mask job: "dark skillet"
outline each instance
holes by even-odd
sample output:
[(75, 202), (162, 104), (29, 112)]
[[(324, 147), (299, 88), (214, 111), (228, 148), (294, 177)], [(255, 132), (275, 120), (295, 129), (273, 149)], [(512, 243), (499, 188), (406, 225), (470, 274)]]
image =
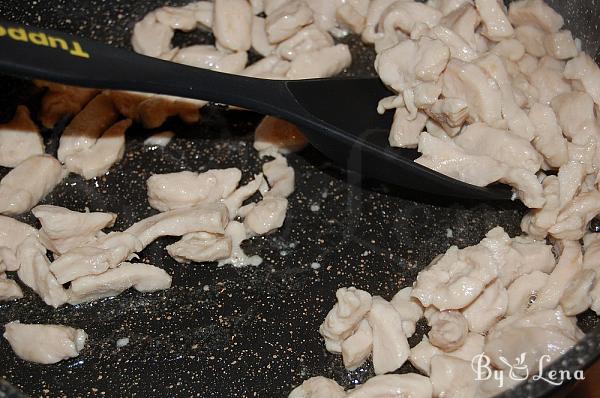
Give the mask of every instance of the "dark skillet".
[[(389, 299), (399, 288), (411, 284), (419, 270), (451, 244), (463, 246), (477, 243), (489, 229), (500, 224), (512, 235), (519, 233), (518, 225), (524, 209), (516, 204), (457, 202), (374, 183), (334, 167), (311, 147), (289, 159), (298, 172), (297, 191), (291, 198), (289, 216), (284, 228), (272, 236), (251, 240), (246, 247), (249, 253), (262, 255), (264, 264), (256, 268), (237, 269), (209, 264), (179, 265), (165, 255), (164, 248), (172, 240), (163, 239), (142, 252), (141, 259), (162, 266), (173, 276), (173, 289), (149, 295), (132, 292), (88, 305), (52, 310), (27, 290), (25, 298), (14, 303), (0, 304), (0, 324), (19, 319), (23, 322), (60, 323), (83, 328), (90, 334), (89, 344), (79, 357), (49, 367), (26, 363), (15, 357), (5, 340), (0, 340), (0, 376), (30, 396), (126, 396), (281, 397), (307, 377), (318, 375), (333, 377), (347, 388), (372, 376), (371, 363), (352, 373), (344, 370), (340, 358), (325, 352), (317, 328), (334, 302), (334, 290), (339, 287), (354, 285)], [(261, 164), (251, 146), (251, 133), (259, 115), (208, 108), (202, 124), (188, 127), (174, 121), (164, 128), (175, 130), (179, 136), (167, 148), (152, 150), (140, 145), (147, 132), (137, 127), (130, 132), (126, 158), (105, 177), (87, 182), (72, 176), (44, 201), (76, 209), (105, 210), (119, 213), (116, 230), (152, 213), (145, 198), (145, 180), (151, 173), (239, 166), (247, 176), (259, 170)], [(164, 2), (86, 1), (28, 2), (0, 1), (0, 15), (5, 19), (69, 32), (127, 48), (133, 22)], [(600, 8), (589, 1), (553, 1), (591, 55), (598, 50)], [(588, 335), (552, 367), (573, 370), (589, 367), (600, 354), (598, 320), (594, 313), (585, 313), (578, 323)], [(7, 119), (18, 102), (26, 102), (35, 110), (40, 95), (25, 82), (6, 78), (0, 79), (0, 117)], [(351, 38), (354, 60), (350, 75), (372, 75), (372, 50)], [(531, 381), (504, 395), (508, 397), (539, 397), (551, 392), (554, 387), (542, 381)], [(175, 44), (209, 42), (211, 38), (204, 34), (176, 35)], [(59, 130), (46, 132), (49, 151), (55, 150)], [(0, 383), (0, 395), (21, 396), (5, 383)], [(416, 344), (427, 330), (421, 324), (410, 345)], [(116, 349), (116, 339), (130, 337), (129, 345)], [(312, 270), (311, 263), (320, 263), (321, 269)], [(311, 211), (311, 205), (319, 205), (319, 211)], [(33, 224), (30, 214), (22, 218)], [(413, 371), (408, 364), (400, 371)]]

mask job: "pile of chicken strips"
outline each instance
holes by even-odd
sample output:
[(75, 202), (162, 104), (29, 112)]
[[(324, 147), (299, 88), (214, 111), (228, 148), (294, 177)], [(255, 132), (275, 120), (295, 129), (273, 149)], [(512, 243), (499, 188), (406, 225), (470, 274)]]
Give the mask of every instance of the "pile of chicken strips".
[[(600, 315), (600, 233), (590, 232), (589, 224), (600, 212), (600, 127), (596, 114), (600, 101), (600, 69), (564, 25), (563, 18), (541, 0), (518, 0), (506, 7), (496, 0), (430, 0), (424, 3), (407, 0), (213, 0), (156, 9), (135, 24), (131, 44), (138, 53), (196, 67), (267, 79), (325, 78), (342, 72), (353, 62), (348, 46), (335, 41), (352, 33), (373, 46), (376, 53), (375, 69), (391, 94), (374, 105), (380, 113), (395, 112), (389, 138), (390, 146), (419, 149), (418, 163), (456, 179), (479, 186), (500, 182), (511, 186), (517, 199), (530, 209), (521, 222), (522, 236), (510, 237), (500, 226), (489, 231), (478, 245), (462, 248), (454, 246), (434, 258), (412, 283), (388, 299), (349, 286), (336, 291), (337, 301), (319, 328), (326, 349), (352, 371), (371, 359), (376, 376), (346, 392), (335, 380), (315, 376), (291, 388), (290, 398), (427, 397), (487, 397), (515, 386), (513, 378), (477, 380), (472, 368), (473, 359), (484, 354), (497, 372), (537, 366), (544, 355), (554, 361), (584, 337), (575, 316), (590, 309)], [(136, 262), (137, 253), (165, 235), (181, 238), (165, 249), (177, 262), (210, 262), (238, 267), (260, 266), (262, 258), (244, 253), (240, 246), (244, 240), (276, 231), (284, 224), (290, 195), (294, 192), (295, 174), (284, 156), (303, 148), (307, 142), (295, 126), (267, 115), (256, 130), (254, 146), (264, 161), (261, 173), (242, 186), (242, 172), (237, 168), (155, 174), (147, 180), (148, 204), (159, 212), (120, 231), (112, 230), (117, 214), (73, 211), (59, 206), (37, 204), (71, 172), (90, 180), (103, 175), (123, 157), (127, 130), (134, 122), (152, 130), (160, 127), (173, 116), (187, 123), (199, 123), (204, 102), (160, 95), (76, 88), (37, 80), (46, 90), (38, 120), (47, 129), (70, 117), (60, 140), (57, 157), (45, 154), (44, 141), (26, 106), (19, 106), (13, 120), (0, 126), (0, 166), (13, 168), (0, 182), (0, 301), (19, 300), (24, 286), (38, 294), (48, 306), (75, 305), (121, 294), (129, 288), (147, 293), (171, 287), (171, 277), (159, 266)], [(23, 324), (16, 320), (6, 325), (4, 335), (17, 355), (25, 360), (49, 365), (78, 355), (87, 343), (85, 331), (61, 325)], [(172, 47), (173, 33), (199, 29), (213, 32), (216, 44)], [(416, 346), (410, 348), (408, 340), (423, 317), (431, 329)], [(174, 133), (166, 132), (150, 137), (147, 144), (166, 146)], [(11, 218), (30, 211), (40, 223), (34, 227)], [(394, 373), (408, 360), (419, 373)], [(263, 57), (248, 66), (248, 52)]]

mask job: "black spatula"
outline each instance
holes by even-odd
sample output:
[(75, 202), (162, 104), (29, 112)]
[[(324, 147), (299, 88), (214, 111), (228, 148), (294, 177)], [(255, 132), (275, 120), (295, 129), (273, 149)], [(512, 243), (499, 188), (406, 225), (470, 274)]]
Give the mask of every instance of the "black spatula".
[(482, 188), (455, 180), (413, 162), (418, 155), (417, 151), (390, 148), (387, 140), (392, 114), (380, 115), (376, 112), (377, 101), (391, 94), (377, 78), (341, 78), (288, 81), (255, 79), (212, 71), (159, 60), (60, 32), (0, 21), (0, 71), (18, 76), (43, 79), (77, 86), (138, 91), (199, 99), (232, 105), (282, 118), (298, 125), (317, 149), (340, 165), (376, 179), (417, 190), (442, 195), (479, 199), (509, 199), (510, 191), (504, 187)]

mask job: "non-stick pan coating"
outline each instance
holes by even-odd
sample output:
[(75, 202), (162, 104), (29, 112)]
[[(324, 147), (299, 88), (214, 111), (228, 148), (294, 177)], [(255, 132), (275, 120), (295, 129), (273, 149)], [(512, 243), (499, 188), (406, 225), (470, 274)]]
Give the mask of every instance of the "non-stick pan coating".
[[(0, 376), (31, 396), (132, 396), (281, 397), (307, 377), (324, 374), (348, 388), (373, 376), (370, 362), (354, 372), (346, 372), (339, 357), (326, 352), (317, 328), (335, 301), (335, 289), (352, 285), (389, 299), (399, 288), (410, 285), (418, 272), (435, 256), (454, 244), (464, 246), (477, 243), (489, 229), (500, 224), (512, 235), (519, 234), (518, 224), (525, 208), (515, 203), (474, 203), (435, 198), (367, 181), (334, 167), (311, 147), (289, 158), (297, 174), (297, 190), (291, 197), (287, 221), (281, 230), (270, 236), (253, 239), (245, 245), (247, 252), (264, 257), (262, 266), (237, 269), (230, 266), (219, 268), (214, 264), (178, 264), (165, 254), (164, 247), (175, 239), (161, 239), (141, 253), (141, 260), (163, 267), (173, 276), (173, 288), (152, 295), (128, 291), (118, 297), (76, 307), (66, 306), (54, 311), (27, 289), (25, 299), (0, 305), (0, 325), (10, 321), (65, 324), (85, 329), (89, 336), (88, 345), (79, 357), (53, 365), (29, 364), (15, 357), (5, 339), (0, 341)], [(77, 210), (110, 211), (118, 213), (117, 230), (153, 213), (146, 201), (145, 180), (153, 173), (193, 170), (199, 171), (217, 167), (241, 167), (246, 179), (260, 170), (261, 162), (252, 148), (252, 131), (260, 119), (259, 115), (208, 108), (201, 124), (188, 127), (174, 121), (160, 130), (172, 129), (178, 135), (167, 148), (151, 149), (140, 144), (149, 132), (136, 127), (129, 132), (126, 156), (107, 176), (87, 182), (73, 174), (43, 201)], [(165, 3), (155, 0), (142, 2), (110, 1), (22, 1), (0, 1), (0, 16), (10, 20), (59, 29), (119, 46), (128, 46), (131, 27), (147, 12)], [(600, 13), (593, 1), (555, 1), (571, 27), (592, 55), (597, 52), (600, 32), (596, 23)], [(598, 317), (588, 312), (581, 317), (580, 325), (589, 335), (556, 366), (573, 370), (588, 366), (599, 354)], [(0, 117), (7, 118), (18, 102), (27, 101), (34, 110), (39, 98), (25, 82), (3, 77), (0, 81)], [(373, 74), (371, 49), (351, 39), (354, 59), (350, 74)], [(541, 381), (524, 385), (507, 396), (540, 396), (552, 387)], [(176, 35), (175, 44), (209, 42), (213, 39), (205, 33)], [(46, 132), (50, 151), (56, 149), (57, 132)], [(425, 330), (421, 324), (410, 345), (418, 343)], [(129, 337), (129, 345), (117, 349), (116, 340)], [(10, 387), (0, 382), (0, 397), (9, 391)], [(34, 224), (31, 214), (22, 218)], [(186, 4), (186, 0), (169, 3)]]

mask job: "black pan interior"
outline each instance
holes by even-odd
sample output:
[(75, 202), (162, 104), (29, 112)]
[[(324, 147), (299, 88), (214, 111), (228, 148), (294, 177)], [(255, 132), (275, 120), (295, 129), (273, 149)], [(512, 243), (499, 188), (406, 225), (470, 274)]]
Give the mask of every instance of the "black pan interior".
[[(27, 289), (25, 299), (0, 305), (0, 325), (10, 321), (63, 324), (84, 328), (89, 335), (88, 347), (77, 358), (49, 366), (32, 365), (15, 357), (6, 341), (0, 339), (0, 377), (31, 396), (153, 396), (282, 397), (308, 376), (322, 375), (333, 378), (348, 388), (373, 376), (370, 362), (354, 372), (346, 372), (339, 357), (326, 353), (317, 328), (333, 304), (336, 288), (353, 285), (389, 299), (399, 288), (410, 285), (418, 272), (436, 255), (454, 244), (464, 246), (477, 243), (489, 229), (500, 224), (512, 235), (519, 234), (518, 225), (525, 209), (516, 203), (479, 203), (432, 197), (363, 179), (338, 169), (310, 147), (289, 158), (297, 173), (297, 191), (291, 198), (286, 226), (271, 236), (253, 239), (245, 246), (248, 253), (263, 256), (264, 264), (254, 268), (218, 267), (214, 264), (178, 264), (165, 254), (164, 247), (175, 240), (161, 239), (141, 253), (142, 260), (165, 268), (173, 277), (173, 288), (156, 294), (124, 293), (118, 297), (84, 305), (51, 309)], [(201, 124), (189, 126), (173, 121), (159, 130), (174, 130), (178, 137), (166, 148), (146, 148), (141, 143), (150, 132), (136, 126), (129, 132), (126, 157), (105, 176), (88, 182), (72, 175), (43, 201), (81, 211), (86, 209), (118, 212), (117, 231), (153, 213), (146, 201), (145, 180), (153, 173), (240, 166), (247, 180), (262, 164), (252, 147), (252, 132), (261, 116), (209, 107)], [(62, 30), (127, 48), (133, 23), (149, 11), (166, 3), (159, 0), (136, 2), (112, 0), (36, 2), (0, 1), (0, 15), (6, 19)], [(597, 22), (600, 12), (593, 1), (553, 1), (567, 18), (568, 25), (594, 55), (600, 42)], [(588, 336), (556, 366), (573, 370), (588, 366), (599, 355), (598, 317), (588, 312), (579, 321)], [(17, 103), (27, 103), (35, 111), (40, 95), (28, 82), (2, 76), (0, 80), (0, 118), (9, 118)], [(348, 75), (372, 74), (373, 51), (355, 39), (349, 39), (355, 59)], [(507, 394), (514, 397), (543, 395), (552, 387), (543, 382), (530, 382)], [(205, 33), (176, 34), (175, 45), (211, 42), (212, 37)], [(59, 128), (45, 133), (50, 153), (55, 149)], [(426, 330), (422, 324), (410, 344), (415, 345)], [(116, 348), (116, 341), (127, 336), (131, 341), (126, 347)], [(11, 388), (0, 382), (0, 397)], [(186, 4), (187, 0), (169, 1), (169, 5)], [(30, 214), (21, 219), (34, 224)], [(408, 364), (401, 371), (412, 370)]]

